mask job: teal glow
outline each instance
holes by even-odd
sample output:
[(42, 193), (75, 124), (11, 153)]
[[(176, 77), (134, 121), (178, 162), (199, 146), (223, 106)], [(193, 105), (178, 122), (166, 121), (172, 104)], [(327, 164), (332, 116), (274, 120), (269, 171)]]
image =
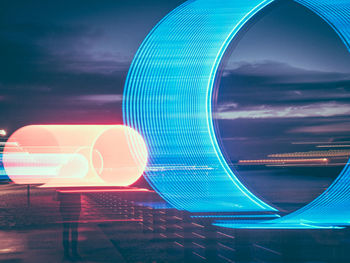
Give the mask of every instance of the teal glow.
[(236, 219), (247, 218), (251, 218), (255, 219), (262, 218), (277, 218), (281, 217), (280, 215), (276, 214), (262, 214), (258, 215), (201, 215), (191, 216), (191, 218), (228, 218), (233, 219), (238, 218)]
[[(220, 0), (190, 0), (177, 8), (165, 17), (148, 35), (137, 52), (128, 73), (124, 91), (123, 116), (125, 124), (131, 126), (143, 135), (149, 150), (149, 165), (145, 177), (153, 188), (173, 207), (194, 212), (242, 212), (246, 211), (257, 212), (276, 211), (276, 209), (265, 203), (249, 191), (237, 178), (227, 164), (218, 145), (213, 127), (211, 103), (213, 89), (219, 64), (229, 44), (246, 23), (256, 14), (270, 4), (274, 0)], [(220, 221), (216, 225), (235, 228), (283, 228), (288, 229), (299, 228), (336, 228), (350, 224), (350, 188), (349, 165), (348, 163), (337, 180), (318, 198), (300, 210), (279, 219), (254, 222)], [(335, 30), (350, 51), (350, 0), (294, 0), (320, 16)]]
[(218, 221), (213, 224), (213, 225), (221, 227), (237, 229), (343, 229), (344, 227), (333, 225), (323, 225), (311, 223), (300, 223), (296, 224), (280, 223), (272, 223), (268, 224), (263, 222), (246, 222), (222, 221)]
[(134, 128), (145, 138), (149, 151), (149, 166), (145, 176), (150, 184), (169, 204), (178, 209), (194, 212), (237, 211), (277, 211), (255, 196), (239, 181), (226, 162), (218, 145), (213, 126), (211, 104), (213, 88), (219, 64), (229, 44), (246, 22), (265, 7), (273, 0), (259, 0), (241, 1), (223, 0), (219, 1), (198, 0), (186, 2), (167, 15), (149, 34), (140, 47), (129, 70), (124, 90), (123, 115), (125, 124)]

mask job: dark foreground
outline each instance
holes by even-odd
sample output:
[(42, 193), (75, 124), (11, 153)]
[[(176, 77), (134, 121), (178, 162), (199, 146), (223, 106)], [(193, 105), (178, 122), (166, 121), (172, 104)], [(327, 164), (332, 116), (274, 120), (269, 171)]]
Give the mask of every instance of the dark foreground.
[[(81, 259), (75, 261), (84, 262), (350, 262), (350, 231), (346, 229), (342, 230), (236, 230), (212, 227), (210, 218), (193, 218), (191, 214), (169, 208), (152, 192), (112, 192), (106, 193), (97, 192), (82, 194), (82, 208), (79, 224), (79, 252)], [(55, 194), (54, 190), (31, 188), (30, 205), (27, 204), (26, 186), (0, 185), (0, 262), (70, 262), (63, 258), (62, 235), (62, 220), (59, 211), (59, 202), (52, 200)]]

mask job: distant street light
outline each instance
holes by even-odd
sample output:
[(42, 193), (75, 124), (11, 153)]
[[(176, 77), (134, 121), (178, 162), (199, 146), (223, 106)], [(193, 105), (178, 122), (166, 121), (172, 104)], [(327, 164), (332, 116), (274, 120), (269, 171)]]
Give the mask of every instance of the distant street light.
[(4, 129), (0, 129), (0, 136), (6, 136), (7, 134), (5, 130)]

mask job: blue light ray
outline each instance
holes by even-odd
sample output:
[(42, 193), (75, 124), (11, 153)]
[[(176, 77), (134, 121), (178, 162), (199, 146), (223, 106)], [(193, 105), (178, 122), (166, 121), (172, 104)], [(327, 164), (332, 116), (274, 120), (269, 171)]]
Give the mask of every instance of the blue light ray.
[[(280, 218), (281, 216), (277, 214), (267, 214), (249, 215), (243, 215), (245, 214), (239, 215), (222, 215), (218, 214), (216, 215), (199, 215), (191, 216), (191, 218), (212, 218), (217, 219), (221, 218), (240, 219), (259, 219), (264, 218), (262, 219), (275, 218)], [(225, 220), (224, 222), (226, 222)]]
[[(239, 181), (226, 162), (218, 145), (213, 127), (211, 103), (213, 88), (219, 64), (229, 44), (248, 20), (274, 0), (233, 1), (229, 0), (216, 1), (210, 0), (191, 0), (178, 7), (163, 19), (150, 33), (144, 41), (136, 54), (129, 71), (125, 86), (123, 108), (124, 122), (139, 131), (145, 139), (149, 150), (149, 167), (166, 167), (160, 171), (155, 169), (148, 169), (145, 177), (155, 190), (174, 207), (194, 212), (237, 211), (277, 211), (255, 196)], [(170, 166), (180, 169), (165, 169)], [(192, 167), (192, 169), (181, 169), (181, 167)]]
[(229, 221), (225, 220), (227, 221), (216, 221), (213, 225), (221, 227), (229, 228), (234, 229), (289, 229), (344, 229), (344, 227), (343, 226), (331, 225), (324, 225), (312, 223), (294, 223), (296, 224), (288, 223), (274, 223), (258, 222), (254, 221), (254, 222), (249, 221), (245, 222)]

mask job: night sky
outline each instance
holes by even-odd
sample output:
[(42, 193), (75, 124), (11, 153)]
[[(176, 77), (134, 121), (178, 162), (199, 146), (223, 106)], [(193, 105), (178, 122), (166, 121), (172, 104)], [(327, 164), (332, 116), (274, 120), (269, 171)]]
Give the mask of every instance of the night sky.
[(122, 123), (121, 110), (121, 104), (124, 82), (129, 66), (134, 55), (142, 41), (157, 22), (183, 1), (138, 1), (134, 0), (122, 1), (2, 1), (0, 11), (0, 92), (1, 127), (13, 132), (17, 128), (27, 124), (50, 123)]
[[(6, 129), (11, 133), (21, 126), (32, 124), (71, 123), (122, 123), (122, 96), (125, 78), (132, 59), (142, 41), (159, 20), (184, 1), (139, 0), (117, 1), (113, 0), (97, 1), (86, 0), (82, 1), (14, 1), (2, 0), (0, 11), (0, 106), (1, 116), (0, 129)], [(263, 159), (272, 154), (320, 150), (319, 146), (350, 141), (350, 92), (350, 56), (340, 39), (328, 25), (313, 13), (291, 1), (283, 1), (272, 8), (244, 33), (238, 42), (232, 43), (234, 49), (226, 55), (226, 63), (222, 68), (222, 75), (214, 115), (221, 144), (233, 163), (241, 159)]]
[(257, 159), (266, 158), (268, 154), (318, 150), (320, 145), (311, 142), (323, 142), (327, 144), (349, 140), (350, 124), (350, 54), (336, 33), (320, 18), (305, 8), (293, 2), (284, 2), (269, 11), (246, 32), (230, 54), (223, 71), (219, 90), (215, 116), (218, 122), (224, 145), (232, 160), (245, 159)]

